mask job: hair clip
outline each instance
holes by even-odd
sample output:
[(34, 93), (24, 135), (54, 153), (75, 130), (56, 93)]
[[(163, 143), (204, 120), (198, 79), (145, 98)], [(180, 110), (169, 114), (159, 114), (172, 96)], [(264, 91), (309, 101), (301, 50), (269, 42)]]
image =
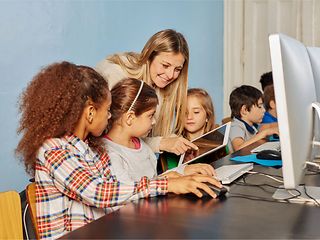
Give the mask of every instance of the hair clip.
[(127, 112), (131, 111), (137, 100), (142, 90), (144, 82), (141, 80), (140, 79), (141, 83), (140, 88), (139, 89), (134, 100), (133, 101)]

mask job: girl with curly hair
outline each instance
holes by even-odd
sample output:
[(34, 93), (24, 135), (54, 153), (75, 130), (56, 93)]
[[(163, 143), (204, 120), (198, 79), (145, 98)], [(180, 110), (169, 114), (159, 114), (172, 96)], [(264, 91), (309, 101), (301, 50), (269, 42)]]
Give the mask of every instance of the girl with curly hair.
[(139, 181), (125, 184), (117, 181), (110, 171), (110, 163), (109, 158), (104, 148), (101, 136), (107, 126), (110, 115), (111, 96), (108, 87), (108, 83), (94, 69), (84, 66), (79, 66), (66, 62), (51, 64), (43, 69), (35, 76), (21, 96), (20, 103), (21, 118), (18, 132), (23, 135), (15, 151), (23, 159), (27, 171), (35, 177), (36, 189), (36, 201), (37, 227), (41, 239), (57, 238), (98, 218), (112, 211), (119, 206), (124, 205), (129, 199), (161, 195), (171, 192), (178, 194), (191, 192), (201, 197), (201, 188), (215, 198), (215, 195), (204, 182), (208, 182), (220, 186), (211, 176), (197, 175), (174, 178), (159, 178), (151, 179), (144, 177)]

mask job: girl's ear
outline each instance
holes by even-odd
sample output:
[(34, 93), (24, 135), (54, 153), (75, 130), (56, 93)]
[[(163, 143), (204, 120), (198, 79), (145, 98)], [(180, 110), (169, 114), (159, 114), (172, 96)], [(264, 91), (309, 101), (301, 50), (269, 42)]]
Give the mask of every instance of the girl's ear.
[(130, 126), (132, 125), (133, 121), (135, 118), (135, 113), (132, 111), (128, 111), (130, 112), (125, 113), (124, 118), (126, 119), (124, 119), (127, 125)]
[(95, 116), (96, 110), (94, 106), (90, 104), (87, 106), (86, 106), (84, 111), (85, 113), (85, 115), (87, 122), (91, 124), (93, 121)]

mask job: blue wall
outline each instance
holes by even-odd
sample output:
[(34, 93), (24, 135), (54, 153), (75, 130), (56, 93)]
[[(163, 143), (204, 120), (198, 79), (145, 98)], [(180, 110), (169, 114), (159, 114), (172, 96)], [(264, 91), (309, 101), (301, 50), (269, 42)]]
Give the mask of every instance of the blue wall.
[(0, 125), (1, 143), (0, 191), (12, 189), (19, 191), (23, 190), (28, 182), (29, 177), (25, 174), (23, 165), (15, 158), (14, 151), (19, 139), (16, 133), (18, 122), (17, 100), (19, 95), (28, 83), (41, 67), (56, 61), (66, 60), (79, 64), (93, 66), (107, 55), (117, 52), (130, 51), (140, 51), (150, 36), (161, 29), (172, 28), (183, 33), (189, 43), (190, 51), (190, 87), (203, 87), (209, 92), (213, 99), (216, 109), (217, 120), (221, 121), (222, 115), (223, 87), (223, 0), (173, 1), (104, 1), (100, 0), (74, 1), (42, 1), (38, 0), (28, 1), (2, 1), (0, 3), (0, 74), (1, 87), (0, 92), (0, 107), (2, 124)]

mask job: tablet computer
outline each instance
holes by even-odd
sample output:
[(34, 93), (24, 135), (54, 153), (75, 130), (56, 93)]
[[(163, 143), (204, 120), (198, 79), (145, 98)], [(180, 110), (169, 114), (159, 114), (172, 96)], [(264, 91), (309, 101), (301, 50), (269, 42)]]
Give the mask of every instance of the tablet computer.
[(199, 150), (189, 150), (185, 153), (181, 155), (178, 166), (182, 164), (187, 164), (192, 162), (200, 158), (226, 146), (228, 143), (231, 122), (229, 122), (225, 124), (208, 132), (201, 136), (191, 141), (193, 143), (198, 146)]

